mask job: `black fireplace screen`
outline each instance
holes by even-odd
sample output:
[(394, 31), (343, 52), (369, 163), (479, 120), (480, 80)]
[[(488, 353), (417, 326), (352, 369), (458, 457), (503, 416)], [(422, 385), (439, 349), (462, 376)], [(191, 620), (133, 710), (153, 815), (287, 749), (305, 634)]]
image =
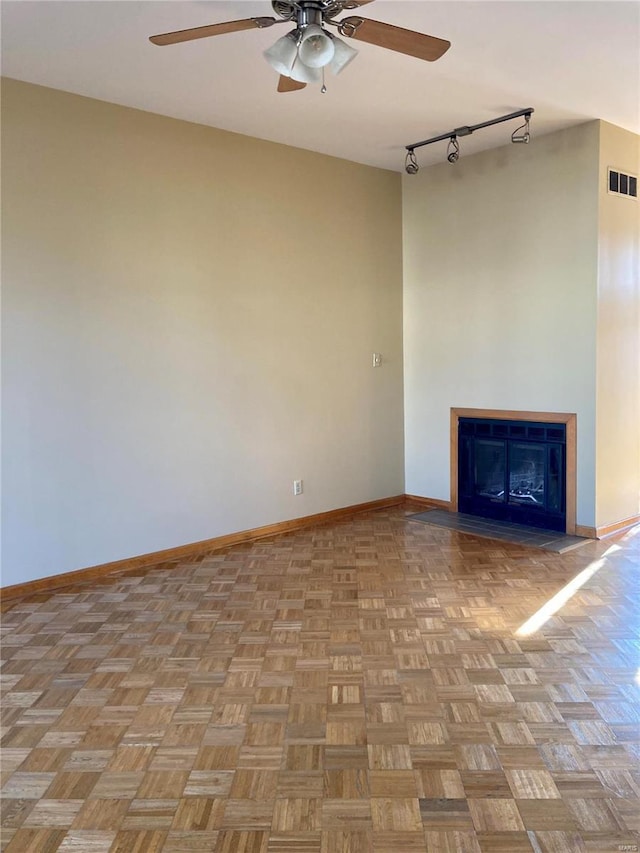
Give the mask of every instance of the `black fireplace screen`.
[(516, 522), (549, 529), (564, 531), (566, 526), (565, 487), (566, 429), (564, 424), (558, 424), (473, 418), (459, 418), (459, 486), (458, 505), (461, 512)]

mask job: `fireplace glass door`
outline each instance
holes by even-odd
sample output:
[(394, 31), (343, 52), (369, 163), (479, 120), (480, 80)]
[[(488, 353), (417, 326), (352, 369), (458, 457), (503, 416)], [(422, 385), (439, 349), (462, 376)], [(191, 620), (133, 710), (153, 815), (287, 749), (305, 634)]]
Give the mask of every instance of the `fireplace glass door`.
[(501, 503), (505, 502), (506, 450), (506, 442), (482, 439), (478, 439), (475, 448), (475, 464), (476, 468), (475, 483), (475, 493), (478, 497)]
[(459, 422), (459, 508), (462, 512), (556, 530), (564, 530), (566, 525), (565, 494), (565, 458), (566, 430), (564, 424), (551, 424), (483, 419), (461, 418)]
[(545, 491), (546, 447), (542, 444), (527, 444), (513, 441), (510, 445), (509, 483), (508, 499), (510, 503), (522, 506), (532, 506), (544, 508), (545, 504)]

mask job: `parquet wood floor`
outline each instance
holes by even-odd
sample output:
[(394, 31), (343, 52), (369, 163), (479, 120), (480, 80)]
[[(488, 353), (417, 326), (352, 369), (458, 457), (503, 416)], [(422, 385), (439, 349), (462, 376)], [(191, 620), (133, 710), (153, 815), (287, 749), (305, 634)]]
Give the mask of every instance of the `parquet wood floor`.
[[(640, 529), (561, 555), (494, 542), (406, 520), (410, 509), (379, 512), (72, 589), (12, 602), (2, 619), (2, 844), (7, 853), (198, 853), (428, 853), (632, 851), (640, 845), (640, 698), (639, 607)], [(546, 623), (527, 636), (517, 630), (577, 575), (587, 580)]]

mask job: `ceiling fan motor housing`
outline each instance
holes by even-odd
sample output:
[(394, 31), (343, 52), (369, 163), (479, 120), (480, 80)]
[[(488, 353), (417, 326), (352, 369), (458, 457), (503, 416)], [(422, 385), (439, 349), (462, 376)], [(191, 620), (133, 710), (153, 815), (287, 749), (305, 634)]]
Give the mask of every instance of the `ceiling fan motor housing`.
[(358, 8), (358, 4), (349, 0), (296, 0), (272, 0), (272, 7), (276, 15), (285, 20), (296, 20), (300, 28), (313, 23), (321, 25), (324, 20), (331, 20), (346, 9)]

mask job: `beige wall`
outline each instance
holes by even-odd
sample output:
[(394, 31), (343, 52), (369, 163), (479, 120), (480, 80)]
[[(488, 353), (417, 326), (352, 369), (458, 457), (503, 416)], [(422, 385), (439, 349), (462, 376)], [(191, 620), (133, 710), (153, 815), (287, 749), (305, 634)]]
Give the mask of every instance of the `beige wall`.
[(595, 388), (597, 301), (598, 158), (599, 124), (594, 122), (535, 139), (529, 146), (513, 145), (461, 158), (457, 164), (443, 163), (403, 178), (406, 492), (448, 501), (450, 494), (449, 457), (449, 412), (451, 407), (568, 412), (578, 413), (577, 523), (592, 527), (595, 522)]
[[(3, 225), (3, 584), (11, 584), (403, 492), (401, 180), (397, 174), (17, 82), (4, 81), (2, 109)], [(292, 479), (304, 478), (304, 495), (292, 496)], [(383, 367), (371, 368), (372, 351), (383, 353)]]
[(607, 169), (613, 167), (638, 175), (640, 171), (640, 137), (602, 121), (600, 127), (597, 352), (596, 491), (596, 518), (598, 526), (603, 526), (640, 514), (640, 506), (640, 204), (636, 201), (607, 193)]

